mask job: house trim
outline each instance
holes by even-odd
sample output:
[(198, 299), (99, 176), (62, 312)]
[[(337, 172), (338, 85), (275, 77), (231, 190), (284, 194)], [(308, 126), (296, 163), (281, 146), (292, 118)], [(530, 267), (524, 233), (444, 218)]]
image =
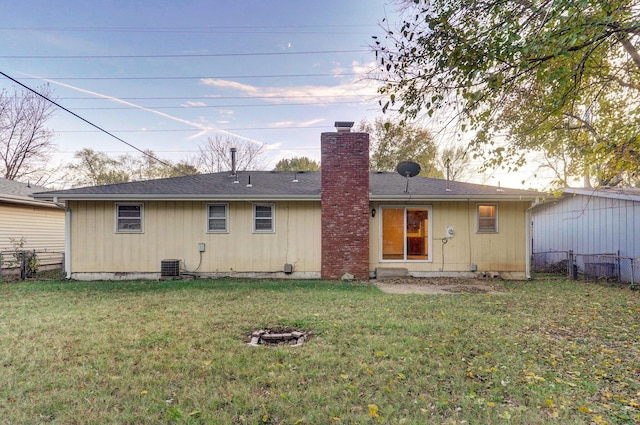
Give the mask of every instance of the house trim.
[[(378, 262), (388, 264), (395, 263), (433, 263), (433, 255), (432, 246), (433, 209), (432, 205), (412, 204), (379, 204), (378, 208), (381, 215), (378, 221), (379, 230), (378, 231)], [(408, 209), (424, 209), (428, 211), (428, 235), (427, 239), (428, 243), (427, 252), (428, 259), (424, 260), (411, 260), (407, 258), (407, 248), (406, 244), (407, 232), (406, 228), (407, 224), (407, 218), (406, 213)], [(404, 224), (403, 222), (405, 243), (403, 255), (404, 255), (404, 259), (383, 259), (384, 238), (383, 221), (385, 209), (404, 209)]]
[[(252, 233), (257, 234), (271, 234), (276, 233), (276, 208), (275, 203), (252, 203)], [(269, 218), (271, 221), (271, 228), (266, 230), (257, 229), (256, 224), (258, 219), (265, 219), (256, 215), (257, 207), (269, 207), (271, 211), (271, 215)]]
[[(228, 234), (230, 231), (230, 224), (229, 222), (230, 218), (229, 203), (225, 202), (212, 202), (206, 204), (205, 211), (205, 216), (206, 220), (205, 225), (205, 233), (214, 234)], [(211, 230), (209, 227), (209, 221), (211, 218), (209, 215), (211, 205), (212, 206), (225, 206), (225, 218), (224, 216), (225, 223), (225, 230)]]
[[(114, 225), (114, 233), (119, 234), (144, 234), (145, 230), (145, 210), (144, 203), (140, 202), (118, 202), (114, 204), (114, 216), (115, 220)], [(140, 229), (135, 229), (129, 230), (123, 229), (119, 229), (118, 222), (121, 218), (119, 215), (119, 206), (140, 206)]]

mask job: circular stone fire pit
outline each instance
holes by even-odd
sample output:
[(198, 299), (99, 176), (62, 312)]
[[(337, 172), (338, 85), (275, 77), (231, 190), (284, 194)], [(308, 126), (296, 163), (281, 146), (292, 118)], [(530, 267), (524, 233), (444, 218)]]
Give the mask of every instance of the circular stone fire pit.
[(267, 345), (281, 345), (300, 346), (305, 342), (307, 333), (295, 330), (291, 331), (258, 330), (251, 332), (251, 338), (248, 345), (252, 346)]

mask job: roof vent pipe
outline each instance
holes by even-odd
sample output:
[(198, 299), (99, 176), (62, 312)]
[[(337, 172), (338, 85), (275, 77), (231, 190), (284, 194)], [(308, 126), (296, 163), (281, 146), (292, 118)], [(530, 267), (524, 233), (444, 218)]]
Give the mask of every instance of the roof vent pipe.
[(232, 176), (236, 176), (237, 172), (236, 167), (236, 158), (237, 148), (233, 147), (230, 149), (231, 153), (231, 165), (232, 169), (231, 170), (231, 174)]
[(336, 121), (334, 125), (338, 133), (349, 132), (351, 132), (350, 131), (354, 124), (354, 122), (340, 121)]

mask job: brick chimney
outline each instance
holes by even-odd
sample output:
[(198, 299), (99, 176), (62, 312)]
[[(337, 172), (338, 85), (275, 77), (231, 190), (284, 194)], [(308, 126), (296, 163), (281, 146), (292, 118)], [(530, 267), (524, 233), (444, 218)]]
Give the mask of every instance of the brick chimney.
[(345, 273), (349, 273), (359, 280), (369, 280), (369, 135), (365, 133), (351, 133), (352, 122), (335, 122), (336, 132), (321, 133), (321, 210), (322, 246), (321, 275), (323, 279), (340, 279)]

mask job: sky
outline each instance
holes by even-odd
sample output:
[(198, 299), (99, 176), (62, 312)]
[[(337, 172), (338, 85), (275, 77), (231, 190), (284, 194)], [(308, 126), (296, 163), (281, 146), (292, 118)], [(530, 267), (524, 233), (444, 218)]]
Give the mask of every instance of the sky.
[[(158, 157), (178, 161), (196, 154), (200, 143), (209, 137), (228, 136), (265, 146), (265, 167), (270, 170), (279, 159), (304, 156), (320, 161), (320, 133), (334, 130), (335, 121), (371, 121), (382, 115), (377, 92), (379, 83), (368, 77), (377, 64), (371, 47), (373, 35), (384, 39), (383, 25), (399, 21), (397, 2), (379, 0), (326, 0), (322, 1), (268, 0), (94, 1), (25, 1), (0, 3), (0, 70), (24, 84), (36, 89), (46, 83), (52, 88), (56, 102), (139, 149), (154, 151)], [(134, 149), (62, 110), (58, 110), (47, 125), (54, 130), (57, 152), (51, 163), (71, 161), (75, 151), (89, 148), (115, 156), (127, 153), (138, 155)], [(533, 186), (530, 174), (510, 175), (501, 170), (483, 175), (473, 174), (471, 181), (527, 189)], [(457, 142), (454, 134), (438, 141), (443, 147)], [(0, 76), (0, 89), (15, 86), (13, 82)]]

